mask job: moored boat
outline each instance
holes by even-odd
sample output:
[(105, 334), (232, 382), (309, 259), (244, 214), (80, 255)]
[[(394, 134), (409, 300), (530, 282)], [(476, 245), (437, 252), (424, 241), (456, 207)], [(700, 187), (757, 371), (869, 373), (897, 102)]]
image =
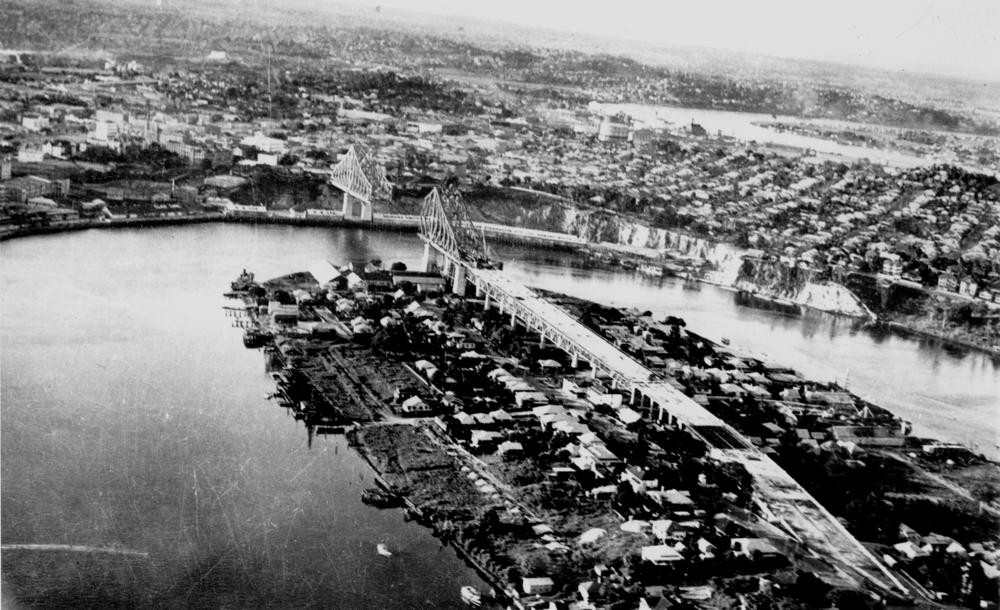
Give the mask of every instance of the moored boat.
[(466, 586), (461, 587), (460, 594), (463, 601), (471, 606), (477, 607), (482, 604), (482, 597), (478, 590), (471, 586), (466, 585)]
[(361, 498), (364, 503), (381, 508), (385, 508), (396, 507), (402, 505), (402, 498), (397, 492), (393, 491), (376, 488), (370, 488), (363, 490)]
[(246, 348), (256, 348), (261, 347), (270, 342), (273, 338), (270, 333), (254, 329), (249, 329), (244, 332), (243, 342)]
[(701, 290), (701, 286), (697, 279), (689, 272), (685, 274), (682, 286), (684, 289), (695, 290)]
[(761, 309), (779, 312), (794, 316), (798, 316), (802, 315), (802, 309), (800, 305), (786, 298), (764, 295), (748, 290), (742, 289), (737, 291), (735, 298), (736, 303), (740, 305)]
[(638, 271), (644, 275), (655, 277), (663, 277), (663, 268), (662, 266), (650, 263), (651, 264), (644, 264), (639, 266)]
[(393, 555), (386, 545), (382, 543), (378, 543), (376, 548), (379, 555), (388, 557)]

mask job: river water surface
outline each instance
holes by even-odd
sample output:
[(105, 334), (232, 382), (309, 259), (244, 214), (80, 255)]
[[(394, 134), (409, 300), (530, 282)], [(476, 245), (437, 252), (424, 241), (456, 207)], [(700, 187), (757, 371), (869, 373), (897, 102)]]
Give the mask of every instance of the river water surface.
[[(144, 230), (106, 230), (27, 238), (0, 244), (2, 333), (2, 544), (114, 545), (149, 553), (148, 561), (134, 561), (115, 578), (88, 570), (62, 573), (81, 558), (39, 551), (4, 552), (4, 595), (38, 595), (45, 604), (108, 606), (123, 599), (162, 607), (460, 608), (459, 587), (483, 584), (452, 551), (397, 510), (380, 511), (360, 503), (360, 491), (374, 484), (369, 467), (338, 437), (318, 437), (309, 450), (305, 429), (264, 397), (273, 388), (259, 350), (247, 350), (220, 306), (230, 281), (246, 266), (265, 278), (301, 269), (322, 256), (338, 262), (353, 257), (413, 258), (419, 254), (416, 238), (380, 233), (209, 224)], [(385, 543), (394, 554), (388, 558), (376, 554), (377, 543)], [(104, 561), (93, 569), (119, 569)]]
[(809, 123), (804, 118), (791, 116), (641, 104), (624, 103), (620, 104), (598, 104), (601, 111), (611, 114), (624, 113), (641, 120), (649, 122), (660, 120), (680, 126), (693, 122), (703, 126), (710, 135), (720, 134), (740, 140), (774, 144), (812, 150), (853, 159), (867, 159), (873, 162), (906, 168), (933, 165), (934, 160), (895, 150), (874, 148), (837, 142), (823, 138), (768, 128), (761, 124), (776, 121), (791, 123)]
[[(105, 606), (112, 600), (168, 606), (403, 608), (459, 606), (458, 587), (483, 584), (450, 550), (397, 511), (378, 511), (360, 503), (360, 491), (372, 483), (370, 470), (340, 437), (320, 437), (307, 449), (305, 429), (264, 398), (273, 388), (259, 351), (246, 349), (221, 308), (221, 294), (244, 266), (263, 279), (305, 268), (321, 257), (337, 262), (374, 257), (417, 265), (423, 248), (415, 235), (298, 227), (209, 224), (136, 230), (98, 230), (14, 240), (0, 244), (0, 359), (2, 544), (65, 544), (121, 547), (150, 554), (117, 568), (43, 551), (4, 552), (4, 598), (23, 594), (51, 604), (81, 599)], [(696, 331), (766, 355), (816, 378), (847, 379), (850, 389), (914, 421), (917, 431), (971, 444), (996, 458), (1000, 368), (984, 355), (950, 353), (912, 340), (860, 331), (852, 322), (821, 315), (797, 319), (736, 306), (729, 292), (707, 286), (692, 292), (669, 280), (654, 283), (629, 273), (574, 269), (570, 255), (500, 247), (508, 271), (525, 283), (607, 303), (680, 315)], [(390, 559), (375, 554), (380, 541), (395, 552)]]

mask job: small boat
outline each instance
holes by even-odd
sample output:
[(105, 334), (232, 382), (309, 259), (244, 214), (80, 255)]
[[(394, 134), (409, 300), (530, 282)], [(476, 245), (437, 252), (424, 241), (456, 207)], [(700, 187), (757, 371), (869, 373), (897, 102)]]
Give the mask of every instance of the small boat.
[(477, 607), (482, 604), (482, 600), (481, 595), (477, 589), (471, 586), (462, 586), (460, 592), (462, 600), (471, 606)]
[(701, 290), (701, 286), (697, 279), (689, 272), (684, 276), (683, 281), (682, 288), (690, 290)]
[(721, 340), (722, 345), (729, 346), (730, 344), (730, 339), (726, 337), (722, 337)]
[(268, 332), (255, 329), (249, 329), (244, 332), (243, 342), (246, 348), (255, 348), (262, 347), (273, 340), (273, 336)]
[(379, 543), (377, 546), (377, 551), (380, 555), (388, 557), (392, 556), (391, 552), (385, 544)]
[(653, 264), (644, 264), (639, 266), (638, 270), (641, 274), (653, 277), (663, 277), (663, 267)]
[(385, 490), (378, 488), (370, 488), (363, 491), (361, 498), (364, 503), (380, 508), (388, 508), (401, 506), (403, 503), (401, 495), (396, 490)]

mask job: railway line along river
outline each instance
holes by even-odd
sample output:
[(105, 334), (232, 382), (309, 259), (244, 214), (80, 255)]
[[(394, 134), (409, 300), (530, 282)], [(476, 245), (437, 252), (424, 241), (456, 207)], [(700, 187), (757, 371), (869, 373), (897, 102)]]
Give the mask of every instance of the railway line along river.
[[(56, 551), (14, 547), (3, 552), (4, 597), (19, 594), (34, 602), (90, 601), (92, 606), (129, 599), (131, 605), (271, 607), (460, 607), (459, 586), (483, 583), (453, 552), (397, 511), (379, 511), (360, 503), (361, 491), (372, 484), (372, 472), (339, 436), (319, 437), (307, 448), (305, 430), (265, 398), (273, 388), (259, 352), (245, 349), (221, 308), (221, 293), (242, 267), (266, 278), (306, 268), (313, 260), (379, 259), (417, 265), (423, 250), (414, 234), (267, 225), (203, 224), (150, 229), (98, 230), (26, 238), (0, 243), (0, 312), (2, 544), (55, 546)], [(573, 268), (571, 254), (501, 248), (508, 272), (527, 284), (608, 303), (682, 316), (692, 329), (785, 363), (812, 377), (844, 379), (850, 389), (914, 422), (916, 432), (969, 444), (996, 460), (1000, 367), (986, 355), (953, 353), (913, 340), (861, 330), (853, 322), (823, 315), (790, 318), (736, 306), (731, 293), (708, 286), (693, 292), (670, 280), (654, 283), (631, 274)], [(64, 546), (133, 550), (67, 556)], [(375, 552), (379, 542), (393, 551), (389, 558)]]

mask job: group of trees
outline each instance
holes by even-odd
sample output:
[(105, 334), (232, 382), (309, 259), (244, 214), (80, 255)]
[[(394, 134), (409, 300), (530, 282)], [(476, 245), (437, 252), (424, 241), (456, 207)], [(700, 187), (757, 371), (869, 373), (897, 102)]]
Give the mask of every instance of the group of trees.
[(156, 143), (152, 143), (147, 146), (136, 144), (127, 144), (120, 153), (104, 146), (90, 146), (76, 155), (76, 159), (80, 161), (108, 164), (114, 163), (125, 164), (145, 165), (155, 170), (171, 169), (183, 167), (187, 165), (186, 161), (174, 153), (162, 147)]

